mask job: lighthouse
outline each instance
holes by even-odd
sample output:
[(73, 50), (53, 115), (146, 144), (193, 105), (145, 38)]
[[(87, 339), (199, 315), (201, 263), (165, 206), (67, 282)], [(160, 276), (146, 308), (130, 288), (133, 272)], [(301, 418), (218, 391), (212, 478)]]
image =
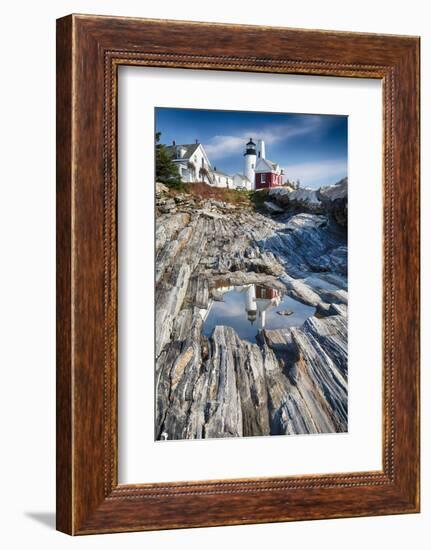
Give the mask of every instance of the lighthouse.
[(246, 291), (245, 304), (245, 309), (247, 314), (247, 318), (252, 325), (256, 319), (256, 302), (255, 285), (251, 283), (248, 287)]
[(244, 154), (244, 176), (246, 176), (251, 183), (251, 188), (254, 189), (255, 185), (255, 178), (256, 156), (256, 146), (251, 137), (249, 141), (246, 145), (246, 150)]

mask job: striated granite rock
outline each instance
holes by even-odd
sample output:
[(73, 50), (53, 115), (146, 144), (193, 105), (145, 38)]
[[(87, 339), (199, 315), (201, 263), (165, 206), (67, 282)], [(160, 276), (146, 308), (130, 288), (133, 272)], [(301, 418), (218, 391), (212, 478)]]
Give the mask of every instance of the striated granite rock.
[[(283, 367), (272, 348), (273, 342), (271, 334), (264, 334), (269, 343), (260, 347), (240, 339), (231, 327), (216, 326), (209, 342), (209, 357), (200, 364), (199, 349), (190, 338), (181, 345), (177, 342), (169, 345), (158, 362), (161, 366), (157, 374), (156, 438), (162, 433), (169, 434), (169, 439), (184, 439), (313, 433), (341, 432), (347, 430), (347, 381), (345, 373), (338, 363), (334, 362), (315, 339), (314, 328), (291, 329), (291, 333), (283, 336), (296, 350), (295, 359)], [(334, 327), (326, 327), (327, 335), (341, 360), (342, 344), (337, 340)]]
[(292, 189), (291, 187), (285, 186), (272, 189), (269, 192), (269, 197), (273, 204), (286, 211), (300, 211), (305, 213), (318, 214), (325, 214), (331, 216), (337, 223), (343, 227), (347, 227), (347, 210), (348, 192), (347, 177), (334, 184), (322, 187), (316, 190), (305, 188)]
[(341, 199), (347, 199), (348, 192), (347, 183), (347, 178), (344, 178), (333, 185), (321, 187), (319, 190), (319, 196), (320, 200), (328, 204), (329, 203)]
[[(294, 384), (300, 391), (301, 400), (295, 392), (289, 391), (289, 398), (285, 404), (280, 405), (283, 399), (278, 385), (275, 386), (273, 402), (279, 404), (278, 411), (274, 416), (280, 420), (279, 433), (343, 432), (347, 430), (347, 333), (346, 318), (342, 314), (324, 319), (312, 317), (306, 321), (302, 327), (273, 331), (264, 331), (265, 340), (271, 349), (290, 353), (289, 371), (294, 370)], [(295, 432), (286, 432), (282, 430), (292, 413), (293, 405), (295, 409), (295, 417), (292, 422), (301, 422), (301, 431), (297, 425)], [(291, 384), (293, 379), (288, 373)]]
[(274, 214), (275, 215), (279, 214), (284, 213), (284, 209), (279, 206), (273, 202), (269, 201), (264, 201), (263, 206), (270, 214)]
[(347, 178), (344, 178), (335, 184), (330, 186), (319, 188), (319, 196), (326, 209), (336, 222), (343, 227), (347, 227), (348, 213), (347, 205), (348, 201), (348, 191)]
[(285, 209), (288, 207), (293, 209), (305, 211), (311, 213), (323, 213), (325, 209), (323, 204), (320, 199), (317, 190), (305, 188), (292, 189), (288, 187), (273, 188), (269, 192), (269, 198)]
[[(321, 198), (313, 195), (308, 203), (323, 209), (317, 213), (290, 211), (279, 197), (286, 195), (283, 187), (270, 197), (281, 211), (275, 217), (220, 201), (195, 198), (185, 193), (172, 195), (160, 186), (156, 191), (156, 409), (155, 438), (160, 439), (184, 439), (310, 433), (342, 432), (347, 430), (347, 244), (345, 228), (336, 221), (328, 205), (343, 199), (341, 186), (325, 190)], [(316, 308), (316, 314), (299, 327), (279, 330), (265, 330), (256, 345), (241, 339), (232, 328), (218, 325), (208, 339), (202, 334), (203, 318), (212, 300), (223, 300), (223, 289), (246, 284), (255, 284), (280, 291), (303, 303)]]

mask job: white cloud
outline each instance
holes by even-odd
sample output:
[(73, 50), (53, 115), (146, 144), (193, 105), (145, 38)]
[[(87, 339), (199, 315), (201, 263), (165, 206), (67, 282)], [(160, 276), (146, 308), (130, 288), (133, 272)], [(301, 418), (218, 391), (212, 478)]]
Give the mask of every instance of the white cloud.
[(294, 164), (285, 166), (284, 169), (285, 175), (287, 179), (296, 181), (298, 178), (301, 182), (301, 186), (304, 187), (310, 186), (315, 188), (324, 185), (330, 185), (341, 179), (347, 175), (347, 162), (343, 159), (336, 159), (332, 160), (329, 160)]
[(244, 147), (244, 137), (228, 136), (214, 136), (208, 143), (204, 144), (205, 149), (210, 159), (216, 159), (228, 156), (234, 153), (240, 153)]
[(250, 129), (244, 130), (235, 135), (217, 135), (210, 139), (204, 146), (210, 159), (219, 159), (234, 154), (242, 154), (245, 143), (252, 136), (254, 140), (263, 139), (269, 145), (273, 144), (280, 141), (316, 132), (321, 125), (322, 117), (315, 115), (309, 115), (299, 124), (292, 124), (290, 123), (269, 125), (260, 129)]

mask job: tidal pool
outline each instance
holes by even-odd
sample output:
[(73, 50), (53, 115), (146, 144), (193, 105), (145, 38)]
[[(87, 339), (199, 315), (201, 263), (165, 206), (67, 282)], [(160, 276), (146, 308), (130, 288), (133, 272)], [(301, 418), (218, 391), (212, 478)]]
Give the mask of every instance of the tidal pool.
[(300, 326), (309, 317), (315, 313), (315, 307), (305, 305), (273, 288), (269, 288), (259, 285), (251, 284), (242, 286), (219, 288), (217, 293), (221, 301), (212, 301), (210, 307), (204, 314), (204, 321), (203, 332), (205, 336), (210, 337), (215, 326), (219, 325), (233, 327), (241, 339), (256, 343), (256, 338), (263, 329), (279, 329), (289, 327)]

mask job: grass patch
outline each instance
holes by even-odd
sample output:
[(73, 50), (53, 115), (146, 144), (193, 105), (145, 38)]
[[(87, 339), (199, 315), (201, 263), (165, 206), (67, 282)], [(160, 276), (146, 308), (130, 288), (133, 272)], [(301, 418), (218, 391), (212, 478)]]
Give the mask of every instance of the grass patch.
[(186, 193), (198, 199), (213, 199), (237, 206), (252, 208), (257, 210), (262, 208), (264, 203), (268, 198), (269, 190), (266, 189), (257, 191), (235, 190), (224, 188), (213, 187), (203, 182), (186, 183), (179, 181), (166, 183), (165, 184), (170, 190), (171, 194), (175, 195), (181, 193)]
[(192, 183), (182, 183), (180, 188), (177, 186), (170, 186), (170, 188), (176, 191), (184, 192), (198, 199), (212, 199), (225, 202), (234, 205), (247, 207), (252, 206), (250, 199), (250, 193), (246, 191), (228, 189), (213, 187), (201, 182), (196, 182)]
[(161, 182), (165, 185), (171, 190), (175, 192), (180, 192), (187, 193), (189, 192), (188, 188), (188, 184), (185, 183), (180, 180), (173, 180), (169, 181)]

